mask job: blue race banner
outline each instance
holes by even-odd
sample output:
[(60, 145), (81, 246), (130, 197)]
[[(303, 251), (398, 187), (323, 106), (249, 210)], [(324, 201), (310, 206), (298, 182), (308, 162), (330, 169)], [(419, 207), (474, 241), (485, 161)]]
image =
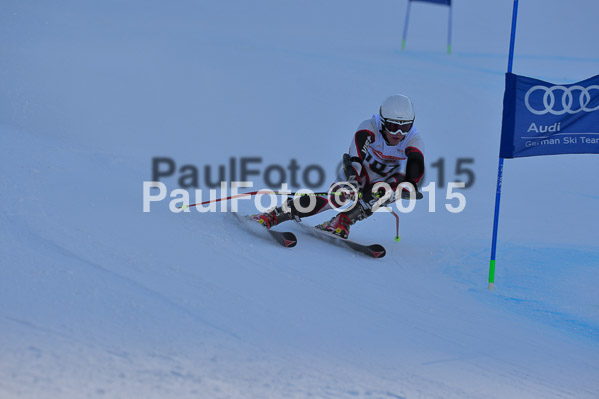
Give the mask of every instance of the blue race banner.
[(412, 1), (416, 1), (433, 3), (438, 4), (451, 6), (451, 0), (409, 0)]
[(599, 153), (599, 75), (574, 84), (558, 85), (523, 76), (507, 73), (504, 99), (500, 154), (501, 158), (513, 158), (546, 155), (566, 154)]

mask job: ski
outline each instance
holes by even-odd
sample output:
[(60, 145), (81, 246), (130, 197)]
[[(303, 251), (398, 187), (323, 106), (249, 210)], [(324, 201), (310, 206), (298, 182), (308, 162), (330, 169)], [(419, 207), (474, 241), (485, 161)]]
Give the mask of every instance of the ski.
[(252, 220), (250, 216), (246, 215), (241, 215), (235, 212), (232, 213), (237, 217), (238, 220), (248, 227), (244, 230), (254, 233), (259, 234), (263, 231), (266, 230), (268, 236), (281, 245), (285, 247), (290, 248), (294, 247), (297, 243), (297, 239), (295, 235), (291, 232), (285, 232), (268, 229), (264, 227), (259, 225), (256, 221)]
[(267, 231), (274, 240), (285, 247), (290, 248), (294, 247), (297, 243), (297, 239), (294, 233), (290, 232), (284, 232), (276, 231), (268, 229)]
[(375, 244), (367, 245), (355, 242), (335, 235), (326, 231), (322, 230), (315, 226), (310, 226), (306, 224), (298, 223), (301, 227), (312, 235), (334, 244), (347, 247), (357, 252), (373, 258), (383, 258), (386, 254), (386, 250), (381, 244)]

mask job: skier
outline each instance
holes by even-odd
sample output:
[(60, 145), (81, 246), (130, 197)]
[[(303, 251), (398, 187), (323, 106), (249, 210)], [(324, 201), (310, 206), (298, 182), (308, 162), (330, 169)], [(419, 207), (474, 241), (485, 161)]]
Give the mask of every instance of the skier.
[[(349, 147), (349, 152), (343, 155), (343, 171), (338, 178), (338, 182), (333, 183), (333, 193), (344, 186), (350, 186), (357, 191), (357, 203), (347, 210), (340, 212), (329, 221), (316, 227), (344, 238), (348, 237), (351, 225), (372, 215), (376, 203), (383, 194), (380, 190), (373, 192), (372, 187), (379, 182), (386, 182), (394, 192), (400, 183), (404, 182), (412, 185), (417, 194), (418, 184), (424, 172), (424, 144), (420, 134), (414, 126), (415, 112), (411, 100), (404, 95), (398, 94), (386, 98), (380, 107), (379, 112), (360, 124)], [(329, 197), (304, 196), (295, 198), (269, 212), (251, 216), (257, 221), (269, 229), (277, 224), (293, 219), (297, 220), (320, 213), (333, 207), (339, 208), (348, 199), (347, 195), (337, 196)], [(311, 209), (305, 211), (313, 199), (317, 202)]]

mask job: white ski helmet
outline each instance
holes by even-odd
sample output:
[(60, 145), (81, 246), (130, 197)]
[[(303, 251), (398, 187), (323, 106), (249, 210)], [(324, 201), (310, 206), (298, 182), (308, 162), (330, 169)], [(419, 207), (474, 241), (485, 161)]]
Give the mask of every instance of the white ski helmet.
[(397, 121), (413, 121), (415, 117), (414, 107), (410, 99), (406, 96), (400, 94), (396, 94), (389, 97), (384, 100), (380, 108), (380, 116), (384, 119), (389, 119)]
[(410, 99), (406, 96), (400, 94), (396, 94), (389, 97), (384, 100), (380, 108), (379, 112), (381, 120), (381, 125), (384, 130), (393, 135), (400, 134), (404, 136), (411, 130), (415, 117), (414, 107)]

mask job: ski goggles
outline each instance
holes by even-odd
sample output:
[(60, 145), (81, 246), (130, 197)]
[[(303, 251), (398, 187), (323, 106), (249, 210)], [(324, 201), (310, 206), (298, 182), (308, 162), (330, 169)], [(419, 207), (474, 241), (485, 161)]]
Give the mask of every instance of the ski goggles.
[(381, 118), (382, 125), (386, 131), (392, 135), (400, 134), (404, 136), (408, 134), (411, 129), (413, 125), (414, 120), (406, 120), (404, 121)]

